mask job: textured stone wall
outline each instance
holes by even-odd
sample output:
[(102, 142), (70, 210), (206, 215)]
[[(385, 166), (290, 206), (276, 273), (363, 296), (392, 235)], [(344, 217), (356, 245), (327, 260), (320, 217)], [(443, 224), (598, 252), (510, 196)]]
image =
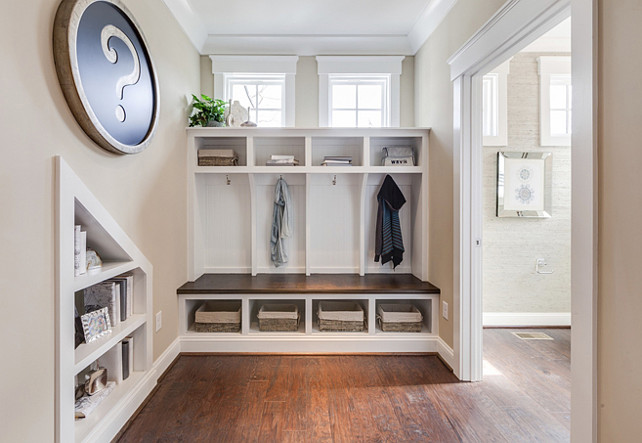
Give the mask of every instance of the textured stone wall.
[[(508, 79), (508, 147), (485, 147), (483, 155), (484, 168), (483, 177), (483, 312), (570, 312), (570, 253), (571, 147), (541, 147), (539, 139), (539, 82), (537, 58), (542, 55), (566, 55), (570, 54), (532, 53), (525, 52), (517, 54), (511, 61)], [(502, 218), (495, 217), (496, 195), (497, 151), (524, 151), (549, 152), (553, 153), (552, 217), (548, 219)], [(553, 274), (545, 275), (536, 273), (536, 261), (539, 257), (546, 260)]]

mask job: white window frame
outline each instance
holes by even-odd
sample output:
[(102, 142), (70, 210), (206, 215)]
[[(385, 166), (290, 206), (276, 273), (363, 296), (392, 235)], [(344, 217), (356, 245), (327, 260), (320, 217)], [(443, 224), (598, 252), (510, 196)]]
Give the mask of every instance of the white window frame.
[[(571, 146), (571, 134), (561, 135), (553, 135), (551, 132), (550, 117), (551, 108), (550, 99), (550, 90), (551, 82), (571, 86), (571, 56), (540, 56), (538, 59), (538, 70), (540, 78), (540, 146)], [(568, 109), (569, 114), (572, 112), (569, 106)], [(570, 102), (570, 97), (568, 97), (566, 102)]]
[[(333, 111), (338, 110), (355, 111), (355, 128), (358, 124), (358, 114), (362, 111), (381, 111), (382, 115), (380, 125), (380, 127), (386, 127), (390, 126), (390, 75), (381, 75), (373, 74), (369, 75), (331, 74), (328, 77), (328, 126), (333, 127), (332, 119)], [(359, 106), (358, 97), (358, 87), (362, 85), (378, 85), (382, 86), (381, 108), (364, 108)], [(335, 108), (333, 102), (332, 88), (337, 85), (356, 85), (355, 92), (356, 95), (354, 108)]]
[[(490, 96), (492, 100), (490, 103), (483, 102), (483, 111), (485, 116), (487, 112), (494, 116), (494, 131), (495, 135), (483, 134), (483, 146), (508, 146), (507, 137), (507, 108), (508, 104), (507, 99), (507, 78), (510, 71), (510, 59), (483, 76), (483, 96), (486, 97)], [(487, 90), (490, 84), (491, 90)]]
[(404, 56), (316, 56), (319, 79), (319, 127), (329, 127), (331, 123), (331, 89), (330, 78), (349, 77), (355, 80), (360, 78), (366, 81), (374, 76), (389, 77), (387, 110), (384, 110), (386, 117), (384, 126), (400, 127), (400, 78)]
[(282, 124), (286, 127), (295, 127), (295, 79), (298, 56), (246, 56), (224, 55), (210, 55), (214, 77), (214, 97), (228, 101), (229, 97), (229, 84), (231, 79), (241, 78), (245, 77), (253, 82), (260, 80), (267, 82), (273, 82), (279, 78), (283, 78), (282, 99)]
[(249, 84), (257, 88), (257, 92), (256, 97), (258, 97), (258, 87), (262, 85), (277, 85), (281, 86), (281, 108), (275, 108), (261, 107), (257, 102), (253, 106), (248, 120), (259, 123), (259, 115), (261, 111), (281, 111), (281, 122), (280, 126), (286, 126), (285, 117), (285, 113), (286, 80), (284, 74), (235, 74), (223, 74), (225, 94), (223, 99), (228, 101), (232, 98), (232, 89), (235, 84)]

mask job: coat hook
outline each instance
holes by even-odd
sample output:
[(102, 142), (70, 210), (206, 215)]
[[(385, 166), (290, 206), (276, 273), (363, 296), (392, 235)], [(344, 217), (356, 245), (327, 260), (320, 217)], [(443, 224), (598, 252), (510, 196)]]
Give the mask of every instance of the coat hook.
[(332, 185), (335, 186), (337, 182), (337, 178), (336, 174), (333, 176)]
[(231, 185), (231, 181), (229, 177), (230, 176), (226, 174), (226, 183), (228, 186)]

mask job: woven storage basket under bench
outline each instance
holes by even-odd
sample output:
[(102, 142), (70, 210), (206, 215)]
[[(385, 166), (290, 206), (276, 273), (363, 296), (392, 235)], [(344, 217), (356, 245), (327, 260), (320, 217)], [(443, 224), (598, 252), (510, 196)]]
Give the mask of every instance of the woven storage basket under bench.
[(356, 332), (363, 331), (365, 327), (365, 314), (363, 308), (359, 303), (350, 301), (320, 301), (318, 306), (319, 328), (320, 331), (337, 331)]
[(280, 331), (289, 332), (293, 332), (297, 331), (300, 317), (297, 306), (293, 304), (263, 304), (260, 308), (257, 316), (259, 323), (259, 330), (262, 331), (276, 332)]
[(378, 305), (377, 310), (377, 317), (381, 330), (385, 332), (421, 332), (422, 328), (422, 323), (423, 317), (420, 311), (414, 305), (397, 303), (383, 303)]
[(240, 302), (231, 301), (209, 301), (202, 304), (195, 313), (195, 319), (194, 328), (196, 332), (239, 332), (241, 327), (241, 309)]

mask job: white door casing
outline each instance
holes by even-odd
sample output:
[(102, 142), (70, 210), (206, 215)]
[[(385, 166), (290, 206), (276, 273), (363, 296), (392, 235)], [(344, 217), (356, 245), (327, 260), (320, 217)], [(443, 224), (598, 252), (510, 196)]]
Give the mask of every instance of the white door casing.
[(454, 328), (455, 374), (462, 380), (477, 381), (482, 379), (482, 266), (481, 245), (482, 237), (481, 196), (482, 148), (481, 77), (492, 68), (518, 52), (571, 14), (572, 8), (573, 100), (574, 113), (572, 143), (572, 291), (571, 426), (571, 441), (584, 442), (596, 441), (597, 431), (596, 349), (597, 251), (597, 219), (596, 126), (597, 122), (596, 77), (596, 0), (510, 0), (472, 37), (449, 60), (453, 90), (454, 169), (453, 173), (454, 267)]

